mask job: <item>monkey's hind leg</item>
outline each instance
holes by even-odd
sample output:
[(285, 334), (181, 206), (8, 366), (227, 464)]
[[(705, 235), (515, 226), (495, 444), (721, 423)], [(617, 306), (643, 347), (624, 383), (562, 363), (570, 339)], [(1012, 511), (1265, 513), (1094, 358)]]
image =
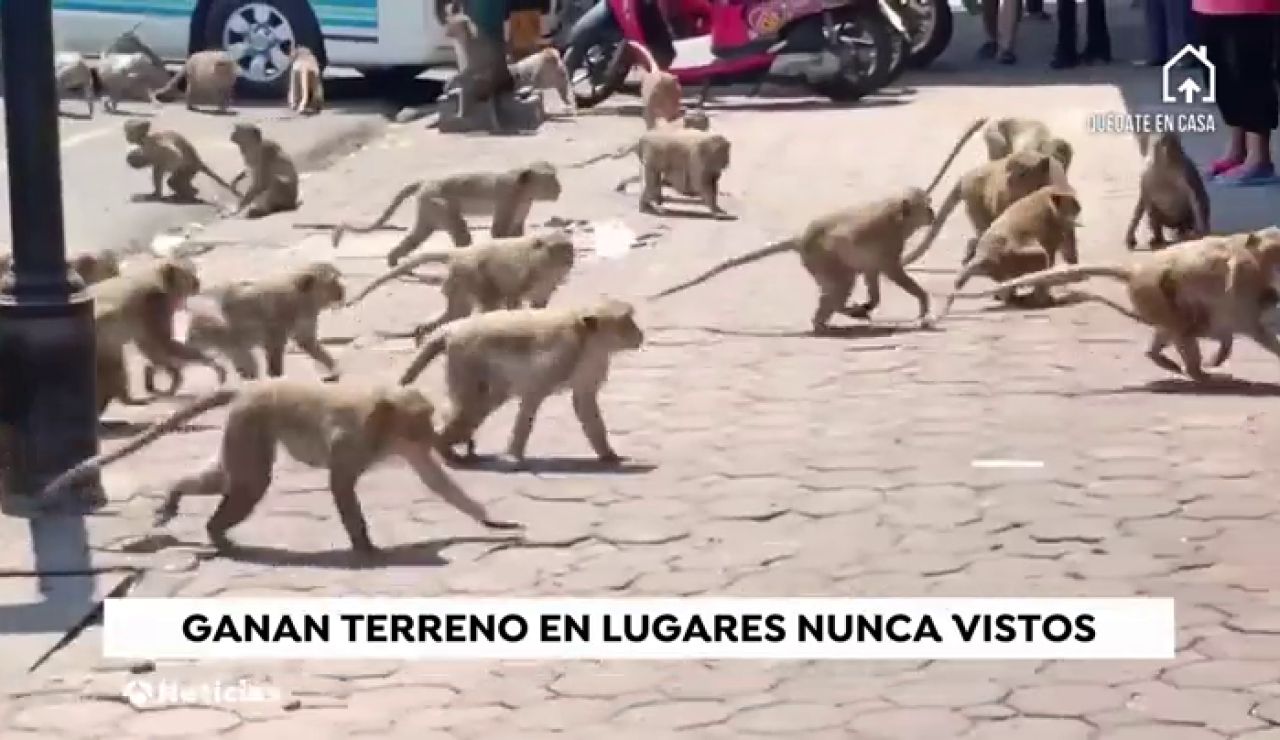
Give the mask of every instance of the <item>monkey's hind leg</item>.
[(1164, 354), (1163, 350), (1174, 340), (1168, 330), (1156, 329), (1153, 334), (1146, 355), (1156, 365), (1165, 370), (1179, 375), (1183, 375), (1183, 369), (1175, 362)]
[(174, 200), (178, 202), (187, 203), (199, 202), (198, 192), (193, 185), (193, 181), (199, 170), (191, 167), (182, 167), (173, 171), (168, 178), (167, 183), (174, 194)]
[(212, 544), (221, 551), (235, 546), (225, 533), (248, 518), (262, 499), (270, 485), (275, 458), (276, 441), (270, 431), (258, 419), (234, 415), (229, 417), (225, 428), (221, 452), (222, 469), (224, 476), (221, 501), (206, 525), (206, 531)]
[(1165, 225), (1161, 219), (1156, 214), (1153, 209), (1148, 209), (1146, 221), (1151, 232), (1151, 237), (1149, 244), (1151, 250), (1158, 250), (1168, 246), (1168, 242), (1165, 237)]

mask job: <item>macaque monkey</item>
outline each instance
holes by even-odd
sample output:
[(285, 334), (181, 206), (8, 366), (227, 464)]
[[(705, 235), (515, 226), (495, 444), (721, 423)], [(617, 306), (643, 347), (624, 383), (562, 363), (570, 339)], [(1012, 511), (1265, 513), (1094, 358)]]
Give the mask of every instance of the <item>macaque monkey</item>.
[(173, 313), (184, 307), (186, 300), (199, 292), (201, 286), (194, 265), (187, 259), (168, 258), (159, 260), (89, 286), (88, 291), (94, 302), (95, 320), (97, 401), (100, 414), (113, 399), (129, 405), (139, 404), (130, 396), (123, 352), (126, 344), (132, 343), (151, 364), (166, 367), (173, 373), (184, 364), (193, 362), (202, 364), (216, 371), (220, 385), (226, 381), (226, 371), (202, 352), (173, 340)]
[[(1263, 314), (1276, 305), (1276, 293), (1271, 281), (1280, 262), (1280, 228), (1271, 228), (1229, 236), (1212, 236), (1180, 243), (1163, 250), (1136, 257), (1128, 264), (1066, 266), (1030, 274), (998, 285), (986, 291), (958, 294), (952, 297), (979, 297), (1026, 287), (1041, 288), (1076, 283), (1092, 277), (1108, 277), (1125, 284), (1134, 311), (1128, 311), (1111, 300), (1081, 290), (1076, 295), (1105, 304), (1155, 329), (1146, 356), (1162, 369), (1184, 375), (1201, 384), (1213, 378), (1203, 370), (1198, 338), (1213, 338), (1220, 346), (1210, 366), (1217, 367), (1229, 359), (1234, 335), (1243, 333), (1280, 360), (1280, 340), (1264, 325)], [(1183, 361), (1182, 368), (1163, 352), (1172, 343)]]
[(719, 205), (719, 183), (724, 171), (730, 164), (731, 144), (722, 134), (683, 127), (661, 126), (648, 131), (639, 138), (635, 149), (641, 166), (642, 189), (639, 198), (639, 212), (662, 215), (662, 188), (666, 186), (687, 197), (699, 197), (711, 214), (718, 218), (732, 218)]
[[(929, 294), (902, 268), (901, 257), (906, 242), (914, 232), (932, 223), (935, 217), (928, 195), (920, 188), (910, 188), (901, 194), (864, 204), (837, 210), (814, 219), (799, 236), (783, 240), (724, 262), (699, 276), (654, 295), (652, 299), (662, 298), (698, 285), (728, 270), (777, 254), (795, 252), (818, 288), (819, 301), (812, 318), (813, 333), (820, 334), (828, 330), (830, 318), (837, 313), (853, 318), (867, 319), (880, 302), (880, 278), (881, 274), (918, 300), (920, 325), (928, 326)], [(847, 304), (860, 275), (865, 275), (868, 288), (868, 302), (858, 305)]]
[(88, 118), (93, 118), (97, 93), (97, 84), (94, 70), (81, 54), (72, 52), (59, 52), (54, 55), (54, 70), (57, 89), (60, 96), (70, 92), (80, 93), (87, 107)]
[[(120, 259), (114, 250), (106, 249), (96, 253), (83, 253), (67, 259), (67, 266), (76, 280), (71, 281), (77, 291), (89, 286), (120, 275)], [(0, 285), (6, 285), (0, 292), (7, 289), (7, 281), (13, 280), (12, 269), (12, 253), (0, 253)]]
[[(691, 109), (685, 111), (682, 117), (674, 120), (658, 119), (654, 128), (664, 129), (669, 128), (685, 128), (703, 131), (709, 131), (709, 118), (705, 111), (698, 109)], [(565, 169), (578, 169), (608, 159), (617, 160), (638, 152), (640, 139), (638, 138), (629, 144), (614, 151), (597, 155), (582, 161), (567, 165)], [(639, 182), (642, 178), (638, 176), (632, 176), (623, 180), (615, 190), (622, 193), (628, 183)]]
[(559, 51), (552, 47), (547, 47), (524, 58), (509, 66), (517, 88), (532, 88), (540, 92), (549, 90), (555, 92), (572, 116), (577, 112), (576, 99), (572, 91), (569, 75)]
[(150, 94), (155, 102), (168, 102), (182, 81), (186, 80), (186, 108), (195, 112), (197, 103), (215, 105), (218, 111), (225, 114), (230, 108), (239, 71), (237, 63), (227, 52), (220, 50), (206, 50), (197, 52), (188, 57), (181, 70), (162, 88)]
[[(204, 303), (193, 301), (188, 304), (190, 319), (186, 345), (201, 350), (216, 350), (230, 360), (242, 379), (256, 379), (260, 371), (253, 350), (261, 347), (265, 354), (268, 377), (282, 376), (285, 348), (289, 339), (326, 370), (325, 381), (336, 381), (339, 375), (336, 361), (320, 342), (317, 333), (319, 315), (323, 310), (341, 305), (346, 294), (339, 271), (330, 263), (316, 262), (280, 275), (237, 282), (217, 287), (200, 296)], [(149, 365), (144, 372), (144, 386), (149, 393), (158, 393), (155, 378), (158, 367)], [(175, 394), (182, 384), (182, 371), (164, 367), (172, 380), (165, 395)]]
[[(955, 279), (953, 295), (975, 276), (984, 276), (1000, 282), (1052, 267), (1060, 250), (1067, 264), (1078, 263), (1075, 233), (1081, 206), (1074, 192), (1054, 186), (1047, 186), (1011, 204), (976, 241), (974, 255), (967, 260)], [(1050, 296), (1045, 288), (1036, 288), (1032, 298), (1039, 305), (1048, 304)], [(1011, 290), (995, 294), (1002, 302), (1011, 303), (1016, 295)], [(949, 311), (954, 298), (949, 296), (940, 314), (939, 319)]]
[(527, 302), (534, 308), (543, 308), (571, 271), (575, 259), (574, 244), (564, 232), (553, 232), (545, 235), (510, 237), (466, 247), (419, 254), (403, 262), (372, 281), (348, 305), (354, 304), (385, 283), (430, 262), (445, 262), (449, 266), (441, 287), (447, 302), (446, 307), (436, 318), (415, 328), (413, 336), (420, 341), (443, 323), (469, 315), (477, 310), (484, 312), (502, 309), (517, 309)]
[(296, 45), (291, 53), (290, 78), (287, 98), (289, 107), (298, 114), (312, 114), (319, 113), (324, 104), (323, 76), (319, 60), (311, 50), (304, 46)]
[(358, 481), (368, 469), (387, 458), (400, 457), (410, 464), (421, 480), (447, 503), (489, 529), (519, 529), (521, 524), (493, 519), (482, 504), (465, 493), (441, 466), (432, 452), (436, 442), (433, 405), (421, 392), (410, 388), (345, 386), (283, 378), (254, 380), (239, 388), (217, 390), (178, 410), (116, 450), (85, 460), (50, 483), (41, 495), (50, 496), (111, 464), (128, 456), (212, 410), (229, 405), (220, 449), (202, 469), (171, 484), (164, 502), (156, 511), (155, 525), (159, 527), (175, 517), (184, 494), (221, 495), (221, 501), (205, 527), (212, 544), (224, 551), (235, 547), (226, 532), (247, 519), (267, 493), (279, 447), (302, 465), (329, 471), (329, 484), (342, 523), (354, 551), (367, 556), (376, 554), (356, 492)]
[(642, 106), (642, 114), (646, 129), (652, 130), (658, 126), (658, 121), (679, 121), (684, 114), (682, 86), (676, 76), (661, 69), (649, 50), (641, 44), (627, 41), (620, 45), (616, 53), (618, 58), (611, 62), (611, 68), (623, 59), (632, 63), (635, 57), (639, 58), (643, 72), (640, 83), (640, 94)]
[(1178, 241), (1208, 236), (1210, 227), (1210, 203), (1201, 174), (1185, 152), (1178, 134), (1171, 132), (1160, 133), (1152, 137), (1144, 132), (1139, 135), (1139, 143), (1144, 159), (1143, 170), (1139, 183), (1139, 195), (1125, 235), (1125, 243), (1131, 251), (1136, 245), (1136, 229), (1144, 214), (1152, 234), (1150, 244), (1151, 249), (1158, 249), (1166, 245), (1164, 229), (1173, 229)]
[(512, 396), (519, 398), (519, 407), (505, 457), (519, 466), (525, 459), (525, 450), (539, 407), (548, 396), (560, 390), (572, 390), (573, 409), (597, 458), (608, 464), (623, 460), (610, 446), (597, 398), (607, 379), (610, 357), (617, 352), (640, 349), (645, 335), (635, 322), (633, 306), (623, 301), (605, 300), (589, 307), (504, 310), (477, 314), (440, 326), (426, 340), (399, 382), (404, 385), (411, 383), (437, 355), (446, 354), (446, 377), (452, 410), (437, 439), (442, 455), (457, 462), (453, 446), (466, 443), (468, 458), (475, 456), (474, 433), (486, 419)]
[(163, 61), (136, 33), (141, 24), (140, 22), (116, 38), (100, 55), (94, 68), (104, 100), (104, 108), (111, 114), (117, 113), (119, 101), (129, 99), (150, 100), (153, 92), (162, 88), (171, 80)]
[(964, 203), (966, 213), (975, 232), (975, 238), (968, 242), (963, 260), (967, 264), (973, 257), (978, 237), (1011, 205), (1019, 199), (1048, 185), (1068, 186), (1061, 164), (1052, 157), (1038, 152), (1021, 150), (1003, 158), (980, 165), (963, 175), (946, 197), (938, 212), (938, 216), (921, 242), (903, 257), (902, 264), (906, 266), (918, 261), (931, 248), (948, 218), (959, 204)]
[(463, 215), (492, 215), (490, 234), (494, 238), (522, 236), (533, 201), (555, 202), (560, 196), (562, 189), (555, 166), (542, 160), (528, 165), (501, 172), (473, 172), (456, 174), (433, 180), (419, 180), (401, 188), (384, 211), (372, 224), (362, 227), (340, 223), (332, 232), (332, 243), (336, 249), (346, 232), (368, 233), (384, 226), (399, 207), (409, 198), (417, 195), (414, 226), (388, 254), (387, 263), (392, 267), (427, 240), (437, 230), (447, 230), (456, 246), (468, 246), (473, 242)]
[(142, 119), (129, 119), (124, 122), (123, 129), (126, 141), (133, 146), (126, 155), (126, 163), (134, 169), (151, 168), (153, 190), (147, 198), (160, 200), (163, 196), (162, 184), (166, 183), (179, 201), (198, 201), (198, 194), (192, 183), (196, 175), (202, 173), (238, 197), (236, 189), (207, 166), (187, 138), (181, 134), (170, 130), (152, 131), (150, 122)]
[(925, 191), (931, 194), (961, 149), (973, 135), (982, 130), (989, 161), (993, 162), (1022, 151), (1031, 151), (1055, 158), (1061, 167), (1063, 183), (1073, 157), (1073, 149), (1069, 142), (1053, 135), (1045, 124), (1033, 119), (1008, 117), (993, 119), (981, 117), (973, 122), (957, 141)]
[(246, 168), (233, 179), (233, 185), (248, 176), (249, 184), (239, 203), (236, 214), (241, 214), (250, 219), (260, 218), (277, 212), (297, 210), (298, 206), (299, 175), (294, 162), (277, 142), (264, 137), (260, 128), (254, 124), (238, 123), (234, 127), (229, 139), (239, 148)]

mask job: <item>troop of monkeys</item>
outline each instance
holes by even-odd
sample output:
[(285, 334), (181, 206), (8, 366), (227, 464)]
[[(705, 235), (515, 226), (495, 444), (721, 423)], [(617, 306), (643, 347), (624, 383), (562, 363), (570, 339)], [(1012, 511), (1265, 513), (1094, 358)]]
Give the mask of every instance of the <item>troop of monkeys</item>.
[[(132, 342), (149, 362), (144, 383), (156, 394), (155, 374), (162, 369), (172, 379), (164, 393), (176, 393), (184, 364), (199, 363), (227, 374), (205, 351), (223, 353), (247, 382), (236, 389), (220, 388), (177, 411), (120, 448), (85, 461), (49, 484), (45, 494), (60, 490), (217, 407), (230, 406), (219, 451), (203, 469), (172, 484), (156, 522), (168, 521), (185, 493), (219, 493), (222, 499), (206, 528), (213, 544), (229, 548), (228, 530), (249, 516), (268, 488), (278, 444), (302, 464), (329, 469), (332, 493), (353, 549), (366, 555), (375, 552), (354, 489), (368, 467), (389, 455), (407, 459), (424, 483), (456, 508), (491, 529), (522, 526), (494, 518), (455, 484), (438, 460), (457, 466), (475, 457), (474, 433), (488, 417), (513, 396), (520, 404), (504, 457), (519, 466), (538, 410), (547, 396), (569, 390), (576, 418), (600, 462), (617, 463), (597, 401), (614, 353), (637, 349), (645, 342), (631, 303), (609, 298), (578, 307), (548, 307), (551, 296), (573, 270), (575, 250), (565, 233), (524, 234), (531, 202), (558, 200), (562, 188), (554, 165), (538, 162), (501, 172), (459, 174), (409, 184), (370, 227), (335, 226), (333, 244), (349, 231), (365, 232), (384, 224), (406, 199), (416, 198), (415, 223), (388, 255), (389, 270), (349, 300), (336, 268), (319, 262), (287, 274), (202, 291), (194, 266), (184, 259), (164, 259), (127, 272), (86, 257), (73, 265), (96, 300), (99, 409), (114, 399), (130, 404), (122, 347)], [(1146, 216), (1153, 250), (1128, 264), (1080, 265), (1075, 232), (1081, 206), (1067, 179), (1073, 147), (1036, 120), (1007, 118), (976, 121), (957, 142), (928, 189), (918, 188), (819, 216), (797, 235), (736, 258), (650, 298), (659, 300), (735, 267), (781, 252), (796, 252), (819, 291), (812, 329), (823, 333), (834, 314), (867, 319), (879, 303), (881, 275), (917, 298), (921, 325), (932, 324), (928, 294), (904, 269), (928, 251), (949, 214), (962, 202), (975, 230), (946, 306), (956, 297), (993, 296), (1004, 302), (1051, 299), (1048, 288), (1105, 275), (1126, 284), (1132, 308), (1081, 290), (1074, 295), (1101, 302), (1153, 328), (1148, 356), (1162, 368), (1205, 381), (1197, 340), (1217, 339), (1214, 367), (1228, 359), (1234, 334), (1243, 332), (1280, 358), (1280, 344), (1263, 326), (1262, 313), (1278, 303), (1270, 278), (1280, 263), (1280, 227), (1226, 236), (1209, 235), (1209, 204), (1200, 177), (1173, 133), (1143, 141), (1144, 167), (1127, 243), (1134, 249), (1136, 223)], [(353, 304), (392, 279), (426, 263), (443, 263), (444, 312), (415, 329), (418, 350), (394, 387), (335, 385), (339, 368), (317, 339), (318, 314), (329, 307)], [(729, 143), (661, 93), (671, 75), (649, 68), (642, 87), (648, 128), (631, 148), (642, 162), (642, 209), (657, 206), (663, 185), (713, 200)], [(990, 160), (963, 174), (936, 213), (929, 195), (966, 141), (981, 129)], [(449, 408), (437, 425), (434, 403), (409, 385), (439, 356), (443, 356)], [(325, 378), (314, 381), (283, 377), (283, 351), (290, 338), (326, 369)], [(473, 245), (464, 215), (491, 215), (490, 240)], [(436, 229), (448, 232), (455, 246), (409, 257)], [(174, 312), (192, 300), (187, 341), (173, 339)], [(991, 289), (967, 295), (958, 291), (976, 275), (998, 281)], [(867, 282), (867, 301), (849, 303), (859, 275)], [(259, 380), (254, 348), (265, 350), (268, 378)], [(907, 240), (927, 226), (930, 232), (908, 253)], [(1172, 343), (1183, 360), (1182, 367), (1162, 353)], [(709, 141), (723, 142), (723, 159), (712, 156)], [(1180, 242), (1166, 248), (1166, 229)], [(1068, 264), (1054, 268), (1059, 250)]]
[[(95, 114), (95, 101), (102, 99), (108, 113), (118, 113), (120, 101), (142, 98), (158, 103), (170, 101), (184, 82), (186, 108), (197, 111), (197, 105), (213, 105), (219, 113), (226, 113), (231, 105), (240, 68), (234, 58), (223, 50), (212, 49), (193, 53), (174, 76), (169, 75), (161, 58), (136, 35), (138, 24), (121, 35), (93, 61), (75, 52), (59, 52), (54, 57), (55, 80), (59, 94), (78, 93), (84, 99), (89, 117)], [(287, 98), (288, 107), (299, 114), (315, 114), (323, 108), (324, 100), (322, 69), (316, 55), (305, 46), (295, 45), (289, 53), (290, 64)]]

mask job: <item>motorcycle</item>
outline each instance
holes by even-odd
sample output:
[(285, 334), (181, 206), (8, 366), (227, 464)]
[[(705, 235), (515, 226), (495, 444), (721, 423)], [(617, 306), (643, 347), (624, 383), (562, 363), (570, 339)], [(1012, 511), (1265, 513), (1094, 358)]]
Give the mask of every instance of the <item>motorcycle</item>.
[(710, 43), (711, 60), (686, 66), (676, 64), (676, 49), (656, 0), (602, 0), (580, 17), (569, 32), (563, 56), (573, 82), (583, 66), (590, 91), (585, 95), (573, 90), (580, 108), (595, 106), (621, 88), (629, 70), (628, 65), (613, 63), (623, 41), (642, 44), (650, 50), (661, 68), (668, 69), (684, 86), (701, 86), (705, 94), (711, 85), (773, 81), (802, 84), (836, 101), (854, 101), (886, 84), (890, 76), (895, 34), (902, 35), (906, 26), (885, 0), (712, 0), (708, 8), (704, 3), (703, 22), (693, 24)]
[(953, 35), (954, 25), (953, 13), (948, 0), (889, 0), (905, 23), (909, 40), (909, 57), (906, 63), (911, 67), (919, 69), (927, 67), (947, 48)]

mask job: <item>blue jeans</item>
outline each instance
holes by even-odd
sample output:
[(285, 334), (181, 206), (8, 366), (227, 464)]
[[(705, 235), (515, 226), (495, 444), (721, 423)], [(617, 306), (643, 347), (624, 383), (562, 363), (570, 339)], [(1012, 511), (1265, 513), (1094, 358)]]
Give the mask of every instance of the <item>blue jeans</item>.
[(1147, 49), (1149, 61), (1162, 64), (1194, 39), (1192, 14), (1190, 0), (1145, 0), (1144, 12), (1148, 43)]

